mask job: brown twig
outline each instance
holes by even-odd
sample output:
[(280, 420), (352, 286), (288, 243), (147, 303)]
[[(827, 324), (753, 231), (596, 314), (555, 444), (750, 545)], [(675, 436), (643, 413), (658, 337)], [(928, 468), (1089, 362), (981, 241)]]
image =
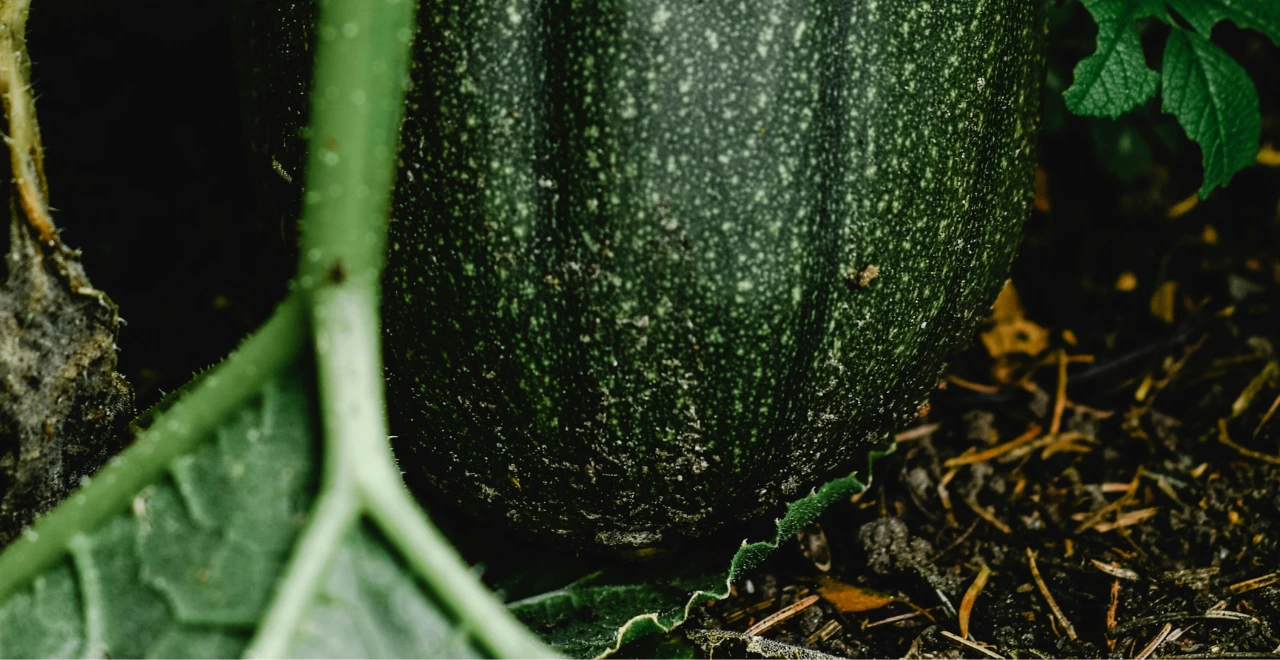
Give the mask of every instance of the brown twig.
[(819, 597), (816, 593), (794, 602), (763, 619), (747, 629), (744, 633), (749, 636), (758, 636), (807, 609), (818, 601)]
[(1110, 594), (1110, 601), (1107, 612), (1106, 619), (1106, 633), (1105, 637), (1110, 651), (1114, 651), (1116, 639), (1114, 639), (1113, 632), (1116, 625), (1116, 616), (1118, 608), (1119, 596), (1121, 585), (1120, 579), (1115, 579), (1112, 584)]
[(982, 462), (993, 459), (1020, 447), (1030, 443), (1038, 438), (1041, 430), (1038, 425), (1032, 423), (1023, 434), (1014, 439), (983, 451), (976, 451), (972, 453), (967, 453), (951, 458), (944, 462), (944, 467), (951, 468)]
[(1075, 533), (1079, 534), (1095, 526), (1108, 514), (1124, 507), (1134, 498), (1144, 468), (1140, 465), (1134, 475), (1125, 494), (1113, 502), (1095, 511), (1082, 521), (1075, 529)]
[(960, 637), (969, 638), (969, 624), (972, 610), (978, 596), (985, 586), (991, 573), (990, 568), (984, 564), (963, 597), (958, 613)]
[(898, 622), (915, 618), (921, 616), (928, 616), (927, 610), (917, 610), (903, 614), (890, 617), (870, 623), (864, 623), (862, 628), (865, 629)]
[(1051, 424), (1048, 432), (1048, 436), (1056, 436), (1060, 431), (1063, 414), (1066, 406), (1067, 367), (1068, 361), (1066, 351), (1060, 348), (1057, 352), (1058, 377), (1054, 408)]
[(945, 630), (939, 630), (942, 635), (967, 647), (980, 652), (988, 657), (1000, 660), (1005, 660), (1004, 656), (998, 654), (988, 649), (983, 646), (970, 641), (960, 636)]
[(998, 519), (990, 509), (979, 505), (971, 499), (965, 497), (964, 501), (977, 515), (1000, 531), (1005, 534), (1011, 534), (1013, 531), (1009, 525)]
[(1126, 512), (1119, 516), (1115, 522), (1100, 522), (1094, 525), (1092, 529), (1100, 533), (1104, 533), (1136, 524), (1153, 516), (1158, 512), (1159, 507), (1150, 507), (1142, 509)]
[(1233, 595), (1237, 595), (1261, 588), (1268, 587), (1280, 583), (1280, 572), (1277, 572), (1229, 585), (1228, 589)]
[(825, 641), (842, 631), (842, 626), (838, 620), (831, 619), (819, 629), (805, 639), (806, 645), (813, 645), (821, 641)]
[(1271, 455), (1244, 447), (1236, 443), (1230, 439), (1227, 427), (1227, 420), (1223, 418), (1218, 420), (1218, 438), (1219, 442), (1233, 449), (1245, 457), (1251, 458), (1275, 465), (1280, 465), (1280, 456)]
[(1075, 629), (1060, 608), (1053, 597), (1037, 566), (1035, 553), (1028, 547), (1026, 550), (1033, 579), (1050, 608), (1055, 617), (1066, 632), (1068, 638), (1074, 641), (1078, 639)]
[(955, 375), (948, 375), (945, 380), (949, 383), (960, 387), (964, 389), (986, 394), (995, 394), (1001, 390), (998, 386), (983, 384), (968, 380)]
[(1280, 395), (1277, 395), (1253, 432), (1253, 436), (1255, 437), (1259, 434), (1261, 430), (1276, 412), (1277, 408), (1280, 408)]
[(1091, 563), (1099, 570), (1115, 578), (1119, 579), (1135, 581), (1139, 579), (1139, 575), (1133, 570), (1117, 566), (1095, 559), (1090, 559)]
[(1152, 655), (1157, 648), (1165, 642), (1172, 630), (1172, 623), (1166, 623), (1159, 633), (1144, 647), (1140, 653), (1136, 655), (1134, 660), (1145, 660)]
[(930, 435), (935, 432), (941, 427), (941, 423), (931, 423), (929, 424), (923, 424), (900, 432), (895, 435), (895, 442), (906, 442), (916, 440)]

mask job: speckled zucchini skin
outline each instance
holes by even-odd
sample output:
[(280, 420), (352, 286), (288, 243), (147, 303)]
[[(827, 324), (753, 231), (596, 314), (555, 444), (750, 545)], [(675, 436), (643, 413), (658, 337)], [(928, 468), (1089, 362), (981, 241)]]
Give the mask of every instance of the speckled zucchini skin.
[[(664, 545), (767, 511), (856, 466), (858, 457), (916, 411), (949, 353), (968, 340), (1006, 275), (1028, 207), (1039, 93), (1042, 22), (1040, 0), (423, 0), (392, 224), (384, 307), (389, 385), (403, 470), (419, 472), (466, 507), (587, 547), (634, 549)], [(252, 34), (250, 115), (273, 108), (265, 120), (251, 125), (263, 169), (299, 171), (310, 18), (292, 2), (258, 0), (245, 14), (241, 29)], [(296, 186), (265, 172), (294, 200)]]

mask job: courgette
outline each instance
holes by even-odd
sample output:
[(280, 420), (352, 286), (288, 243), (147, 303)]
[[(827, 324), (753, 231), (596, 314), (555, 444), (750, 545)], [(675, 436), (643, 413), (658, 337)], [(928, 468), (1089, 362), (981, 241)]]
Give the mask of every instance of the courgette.
[[(423, 0), (394, 201), (384, 299), (386, 357), (400, 462), (470, 509), (585, 547), (631, 550), (669, 544), (763, 513), (842, 472), (915, 413), (950, 353), (968, 340), (1005, 278), (1029, 205), (1040, 85), (1043, 11), (1038, 0), (435, 0)], [(311, 29), (308, 4), (275, 0), (242, 6), (250, 131), (261, 170), (281, 199), (298, 200)]]

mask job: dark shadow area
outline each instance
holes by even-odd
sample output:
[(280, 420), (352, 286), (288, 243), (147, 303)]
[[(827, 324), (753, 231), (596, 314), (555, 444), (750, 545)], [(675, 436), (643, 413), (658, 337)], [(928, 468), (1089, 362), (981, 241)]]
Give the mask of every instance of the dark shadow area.
[(275, 302), (283, 298), (292, 264), (279, 231), (256, 214), (252, 183), (247, 177), (231, 36), (229, 3), (224, 1), (98, 0), (43, 0), (33, 3), (29, 25), (29, 43), (52, 202), (64, 242), (83, 251), (83, 264), (93, 284), (113, 297), (127, 323), (119, 338), (121, 371), (135, 384), (141, 409), (223, 357), (267, 316)]

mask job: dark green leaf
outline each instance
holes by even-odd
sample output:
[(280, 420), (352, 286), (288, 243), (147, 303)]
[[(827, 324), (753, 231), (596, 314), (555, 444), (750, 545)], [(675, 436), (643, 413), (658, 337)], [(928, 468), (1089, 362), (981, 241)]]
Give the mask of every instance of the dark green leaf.
[(1096, 51), (1077, 65), (1074, 71), (1074, 83), (1064, 93), (1064, 100), (1071, 111), (1079, 115), (1115, 117), (1136, 107), (1154, 96), (1160, 80), (1159, 74), (1147, 67), (1135, 21), (1140, 18), (1161, 15), (1164, 4), (1158, 0), (1083, 0), (1098, 26)]
[(1222, 50), (1197, 33), (1176, 29), (1169, 36), (1164, 53), (1163, 72), (1163, 110), (1174, 115), (1192, 140), (1198, 143), (1202, 151), (1204, 181), (1199, 191), (1202, 198), (1218, 186), (1225, 185), (1235, 173), (1254, 162), (1261, 134), (1261, 116), (1258, 96), (1253, 83), (1244, 69)]
[(1275, 0), (1168, 0), (1169, 4), (1191, 25), (1204, 37), (1209, 37), (1215, 24), (1223, 20), (1231, 20), (1241, 27), (1254, 29), (1264, 34), (1276, 45), (1280, 45), (1280, 3)]

